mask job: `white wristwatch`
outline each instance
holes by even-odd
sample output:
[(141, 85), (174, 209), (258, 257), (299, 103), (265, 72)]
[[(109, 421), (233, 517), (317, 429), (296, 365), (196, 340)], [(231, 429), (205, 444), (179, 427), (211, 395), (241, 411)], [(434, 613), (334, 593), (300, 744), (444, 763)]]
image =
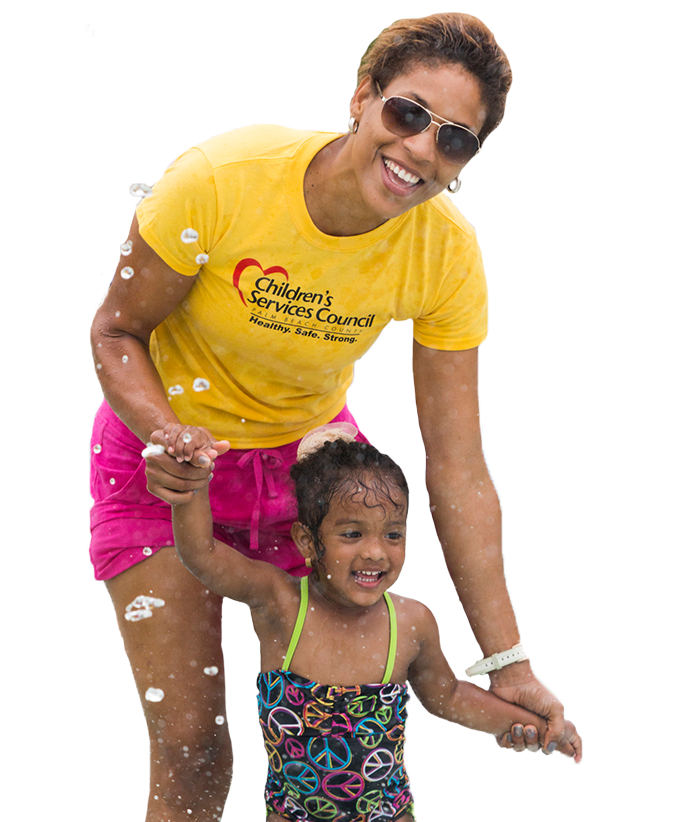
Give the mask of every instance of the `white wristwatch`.
[(524, 652), (521, 644), (517, 644), (507, 651), (496, 653), (477, 662), (466, 670), (466, 675), (471, 676), (485, 674), (502, 668), (517, 662), (528, 660), (528, 656)]

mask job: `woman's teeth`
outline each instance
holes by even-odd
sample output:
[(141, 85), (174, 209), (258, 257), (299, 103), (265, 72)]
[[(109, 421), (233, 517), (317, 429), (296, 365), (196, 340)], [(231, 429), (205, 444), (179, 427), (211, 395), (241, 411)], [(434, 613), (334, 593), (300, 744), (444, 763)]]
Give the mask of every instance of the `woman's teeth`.
[(389, 170), (403, 181), (412, 185), (414, 185), (420, 182), (421, 178), (406, 171), (390, 160), (385, 158), (384, 163)]

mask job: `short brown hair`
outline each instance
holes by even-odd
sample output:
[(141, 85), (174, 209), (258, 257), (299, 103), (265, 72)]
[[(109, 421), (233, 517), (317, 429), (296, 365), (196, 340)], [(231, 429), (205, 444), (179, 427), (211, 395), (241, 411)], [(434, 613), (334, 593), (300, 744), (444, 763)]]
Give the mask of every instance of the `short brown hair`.
[(486, 108), (486, 120), (478, 136), (481, 143), (501, 122), (504, 112), (506, 98), (512, 81), (512, 74), (508, 59), (497, 43), (491, 31), (479, 20), (471, 15), (459, 13), (443, 13), (421, 18), (399, 20), (384, 30), (370, 45), (362, 58), (358, 73), (358, 82), (369, 76), (384, 89), (392, 80), (418, 65), (437, 66), (444, 64), (457, 64), (478, 80), (481, 90), (482, 100)]

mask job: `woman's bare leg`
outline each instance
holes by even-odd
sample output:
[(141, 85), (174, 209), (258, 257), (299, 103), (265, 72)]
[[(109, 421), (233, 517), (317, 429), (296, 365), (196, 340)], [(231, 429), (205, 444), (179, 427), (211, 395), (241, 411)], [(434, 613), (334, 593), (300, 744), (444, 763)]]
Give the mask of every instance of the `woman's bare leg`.
[[(209, 822), (220, 819), (232, 777), (232, 750), (226, 719), (223, 657), (221, 647), (221, 598), (205, 589), (180, 563), (174, 548), (163, 548), (150, 558), (129, 569), (106, 583), (116, 611), (118, 622), (144, 711), (151, 744), (150, 792), (146, 822)], [(151, 617), (133, 622), (125, 620), (126, 606), (141, 595), (163, 599), (166, 606), (155, 608)], [(147, 700), (145, 696), (149, 687), (164, 691), (163, 700), (156, 702)], [(216, 667), (219, 674), (207, 675), (203, 670)]]

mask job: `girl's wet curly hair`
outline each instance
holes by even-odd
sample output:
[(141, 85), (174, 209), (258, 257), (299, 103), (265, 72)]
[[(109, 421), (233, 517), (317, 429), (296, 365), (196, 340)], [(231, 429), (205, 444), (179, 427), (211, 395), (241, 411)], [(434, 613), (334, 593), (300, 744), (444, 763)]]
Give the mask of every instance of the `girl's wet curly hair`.
[(478, 18), (462, 13), (440, 13), (421, 18), (405, 19), (397, 21), (383, 31), (368, 47), (361, 61), (358, 73), (358, 83), (369, 75), (384, 90), (392, 80), (419, 66), (434, 67), (455, 64), (477, 79), (480, 86), (482, 99), (486, 109), (486, 118), (478, 136), (481, 143), (499, 125), (504, 113), (506, 98), (512, 82), (512, 74), (509, 61), (490, 30)]
[(389, 457), (367, 443), (338, 440), (324, 443), (320, 448), (301, 459), (291, 467), (290, 475), (295, 484), (295, 490), (298, 507), (298, 521), (310, 531), (319, 559), (325, 551), (320, 536), (320, 527), (334, 499), (348, 500), (365, 491), (363, 502), (367, 507), (376, 507), (386, 502), (400, 508), (401, 504), (396, 502), (392, 494), (392, 489), (397, 488), (404, 494), (406, 508), (408, 508), (409, 489), (401, 468)]

